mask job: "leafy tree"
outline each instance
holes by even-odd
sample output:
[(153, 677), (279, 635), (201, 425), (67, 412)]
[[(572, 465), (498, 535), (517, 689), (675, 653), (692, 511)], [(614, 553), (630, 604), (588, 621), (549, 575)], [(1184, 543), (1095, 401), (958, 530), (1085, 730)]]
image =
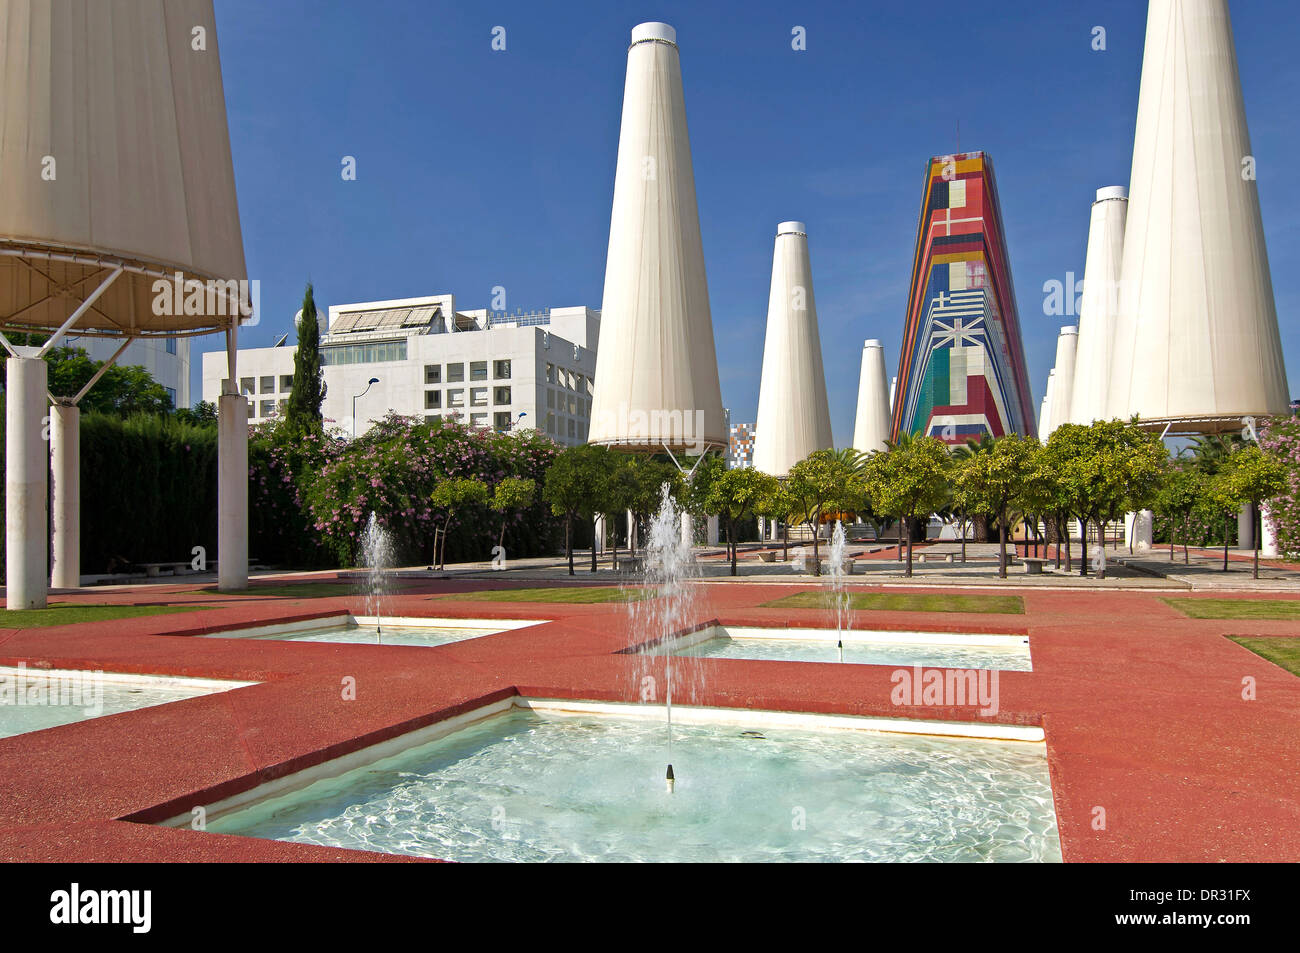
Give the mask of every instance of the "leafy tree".
[(467, 506), (488, 504), (489, 492), (487, 485), (479, 480), (471, 478), (451, 478), (440, 482), (433, 491), (430, 498), (433, 507), (442, 512), (442, 543), (437, 552), (437, 564), (440, 569), (445, 568), (446, 536), (457, 514)]
[(1189, 562), (1188, 547), (1189, 525), (1193, 514), (1206, 496), (1208, 478), (1197, 466), (1184, 462), (1174, 465), (1167, 474), (1153, 501), (1153, 510), (1168, 519), (1170, 524), (1170, 561), (1174, 561), (1175, 537), (1181, 535), (1185, 564)]
[[(618, 531), (617, 520), (626, 513), (634, 509), (640, 490), (635, 458), (625, 453), (613, 452), (610, 457), (610, 469), (603, 490), (603, 509), (607, 518), (608, 534), (612, 542), (611, 568), (617, 568), (618, 542)], [(635, 539), (629, 534), (629, 547)]]
[(1010, 511), (1018, 502), (1037, 470), (1036, 452), (1039, 446), (1036, 440), (1011, 434), (997, 439), (990, 452), (973, 453), (962, 461), (955, 480), (960, 493), (973, 507), (994, 513), (999, 519), (999, 577), (1007, 577), (1007, 534)]
[(872, 456), (868, 465), (868, 481), (875, 510), (897, 517), (905, 527), (907, 539), (906, 574), (909, 578), (913, 571), (913, 551), (912, 540), (917, 518), (927, 518), (947, 503), (952, 464), (947, 445), (934, 437), (922, 436), (899, 442), (890, 449)]
[[(166, 414), (173, 410), (172, 399), (164, 388), (143, 367), (130, 365), (110, 366), (78, 404), (84, 412), (98, 412), (125, 417), (139, 413), (152, 414)], [(106, 362), (92, 359), (83, 347), (61, 346), (52, 348), (44, 357), (48, 365), (48, 389), (54, 396), (73, 398), (94, 376)]]
[(508, 477), (496, 484), (489, 506), (496, 512), (503, 514), (498, 546), (503, 546), (508, 517), (511, 512), (525, 510), (533, 505), (536, 495), (536, 482), (530, 478)]
[(293, 383), (285, 414), (286, 422), (291, 430), (302, 431), (318, 429), (323, 425), (321, 408), (324, 397), (324, 386), (320, 360), (318, 315), (314, 300), (312, 284), (307, 283), (301, 311), (301, 319), (297, 329), (297, 346), (295, 354)]
[(701, 486), (699, 501), (705, 512), (717, 514), (724, 525), (727, 539), (731, 576), (737, 575), (737, 560), (736, 529), (741, 521), (755, 515), (764, 502), (776, 491), (777, 479), (752, 468), (727, 469), (723, 468), (721, 472)]
[(661, 507), (663, 486), (668, 483), (670, 496), (677, 500), (682, 498), (685, 486), (682, 474), (675, 465), (665, 460), (650, 456), (630, 456), (632, 472), (629, 497), (630, 507), (638, 526), (643, 525)]
[[(569, 575), (574, 575), (572, 536), (574, 520), (581, 517), (594, 521), (601, 510), (601, 502), (604, 496), (604, 484), (611, 470), (611, 452), (604, 446), (585, 444), (567, 448), (559, 454), (545, 474), (542, 497), (551, 507), (553, 514), (565, 517), (566, 524), (566, 539), (565, 546)], [(595, 572), (595, 548), (593, 544), (591, 570)]]
[(1049, 439), (1045, 459), (1059, 481), (1063, 500), (1068, 501), (1070, 513), (1080, 518), (1084, 526), (1080, 574), (1086, 576), (1088, 572), (1087, 543), (1087, 524), (1093, 521), (1102, 532), (1106, 523), (1127, 512), (1147, 508), (1158, 489), (1168, 463), (1168, 453), (1158, 436), (1139, 430), (1132, 421), (1096, 421), (1090, 425), (1064, 424), (1056, 428)]
[(760, 501), (755, 511), (757, 515), (782, 524), (782, 562), (788, 561), (788, 529), (790, 522), (798, 518), (796, 511), (797, 504), (790, 494), (784, 482), (777, 480), (774, 486), (769, 487), (769, 493)]
[(217, 422), (217, 409), (215, 404), (207, 401), (201, 401), (192, 408), (181, 408), (176, 411), (176, 416), (179, 421), (197, 426), (215, 426)]
[[(1283, 464), (1256, 445), (1252, 444), (1235, 450), (1222, 460), (1217, 473), (1211, 478), (1208, 497), (1221, 510), (1229, 514), (1238, 511), (1244, 504), (1251, 504), (1255, 507), (1286, 489), (1286, 476)], [(1258, 580), (1259, 536), (1257, 532), (1255, 542), (1253, 564), (1253, 577)], [(1225, 533), (1224, 572), (1228, 570), (1228, 541)]]
[(786, 493), (800, 519), (811, 529), (813, 536), (814, 564), (819, 567), (819, 530), (823, 515), (848, 508), (861, 492), (857, 485), (861, 478), (852, 465), (834, 450), (817, 450), (794, 465), (784, 483)]

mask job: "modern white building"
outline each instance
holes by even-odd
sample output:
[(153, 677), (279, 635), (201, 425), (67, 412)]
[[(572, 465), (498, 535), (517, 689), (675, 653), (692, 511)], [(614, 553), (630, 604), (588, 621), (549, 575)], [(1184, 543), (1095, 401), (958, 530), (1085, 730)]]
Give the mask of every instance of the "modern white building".
[[(164, 339), (135, 339), (115, 362), (117, 366), (141, 366), (167, 391), (175, 408), (188, 408), (191, 403), (191, 338), (168, 338)], [(102, 362), (110, 359), (121, 344), (120, 340), (101, 337), (68, 335), (60, 344), (85, 350), (92, 359)]]
[[(326, 392), (322, 410), (326, 423), (359, 434), (390, 412), (432, 420), (454, 415), (470, 425), (502, 431), (533, 427), (565, 445), (581, 444), (588, 436), (599, 330), (599, 312), (583, 306), (509, 315), (481, 310), (457, 311), (453, 294), (331, 306), (321, 338), (321, 355)], [(296, 343), (287, 334), (274, 346), (238, 351), (239, 393), (248, 397), (250, 422), (262, 422), (283, 413), (292, 390)], [(227, 370), (224, 353), (203, 354), (203, 399), (215, 400)]]

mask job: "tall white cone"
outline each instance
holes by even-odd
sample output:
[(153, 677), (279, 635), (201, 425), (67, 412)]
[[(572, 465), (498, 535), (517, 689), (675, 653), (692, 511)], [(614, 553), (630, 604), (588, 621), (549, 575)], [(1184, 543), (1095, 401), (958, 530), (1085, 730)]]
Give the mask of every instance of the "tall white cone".
[(865, 340), (863, 348), (853, 443), (854, 449), (864, 453), (884, 450), (891, 433), (891, 404), (886, 374), (883, 347), (878, 339)]
[(805, 223), (801, 222), (780, 222), (775, 241), (758, 409), (755, 427), (753, 466), (759, 471), (785, 478), (793, 466), (814, 451), (833, 447), (833, 443)]
[(1242, 94), (1226, 0), (1150, 0), (1136, 128), (1120, 292), (1107, 416), (1179, 422), (1185, 430), (1216, 429), (1241, 416), (1288, 412), (1288, 391)]
[(1057, 372), (1055, 366), (1050, 370), (1039, 423), (1039, 436), (1041, 441), (1045, 443), (1048, 439), (1054, 427), (1054, 404), (1056, 376)]
[(727, 445), (675, 31), (664, 23), (645, 23), (634, 28), (629, 49), (602, 307), (601, 345), (598, 353), (589, 442), (613, 446), (682, 449)]
[(1050, 438), (1050, 432), (1063, 423), (1068, 423), (1071, 419), (1071, 405), (1078, 337), (1078, 329), (1075, 325), (1062, 328), (1058, 336), (1056, 355), (1051, 386), (1052, 390), (1050, 428), (1042, 439)]
[(1111, 368), (1112, 346), (1118, 309), (1125, 226), (1128, 208), (1127, 190), (1119, 185), (1098, 189), (1091, 211), (1073, 383), (1068, 422), (1086, 425), (1106, 417)]

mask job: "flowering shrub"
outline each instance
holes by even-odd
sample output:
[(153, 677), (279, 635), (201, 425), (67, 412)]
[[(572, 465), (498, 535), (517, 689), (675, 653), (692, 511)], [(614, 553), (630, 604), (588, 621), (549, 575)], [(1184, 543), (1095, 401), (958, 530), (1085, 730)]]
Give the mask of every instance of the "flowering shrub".
[(341, 432), (326, 432), (319, 430), (295, 431), (278, 419), (249, 427), (249, 512), (250, 556), (260, 562), (273, 565), (312, 567), (333, 563), (333, 552), (323, 542), (307, 512), (304, 489), (324, 466), (340, 454), (345, 444)]
[[(335, 452), (325, 454), (317, 473), (304, 476), (302, 492), (311, 527), (341, 565), (357, 564), (362, 533), (373, 510), (378, 524), (389, 531), (399, 560), (432, 562), (434, 531), (444, 518), (430, 498), (439, 481), (451, 478), (475, 479), (490, 487), (511, 475), (538, 480), (557, 452), (556, 444), (530, 430), (510, 435), (470, 428), (450, 419), (428, 424), (392, 413), (354, 441), (339, 444)], [(494, 541), (485, 507), (477, 504), (473, 511), (458, 512), (445, 546), (448, 560), (487, 559)], [(538, 505), (513, 516), (507, 528), (507, 551), (516, 556), (554, 549), (557, 523)]]
[(1300, 556), (1300, 416), (1293, 415), (1289, 417), (1277, 417), (1268, 419), (1259, 430), (1260, 446), (1281, 461), (1286, 469), (1287, 489), (1267, 505), (1277, 538), (1279, 551), (1286, 556)]

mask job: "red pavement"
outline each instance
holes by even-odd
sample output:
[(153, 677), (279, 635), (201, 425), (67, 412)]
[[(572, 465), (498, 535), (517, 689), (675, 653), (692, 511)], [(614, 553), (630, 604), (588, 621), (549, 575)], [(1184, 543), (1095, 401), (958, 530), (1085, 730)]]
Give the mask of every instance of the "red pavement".
[[(202, 632), (359, 609), (354, 598), (293, 599), (202, 593), (180, 586), (58, 597), (58, 602), (201, 603), (209, 608), (189, 613), (26, 630), (0, 630), (0, 664), (258, 680), (258, 685), (0, 740), (0, 860), (201, 860), (296, 861), (400, 859), (148, 825), (270, 780), (511, 695), (632, 701), (631, 659), (617, 653), (633, 642), (625, 606), (467, 602), (441, 595), (511, 585), (493, 582), (425, 582), (392, 598), (391, 615), (549, 619), (546, 624), (435, 648), (193, 638)], [(855, 612), (854, 628), (1028, 633), (1035, 671), (1001, 673), (998, 723), (1043, 725), (1064, 857), (1068, 861), (1300, 861), (1300, 679), (1230, 641), (1226, 635), (1300, 636), (1300, 623), (1188, 620), (1147, 591), (1024, 590), (1025, 615)], [(896, 707), (889, 667), (702, 659), (706, 687), (695, 704), (979, 722), (977, 707)], [(789, 585), (701, 584), (697, 621), (766, 625), (834, 625), (825, 611), (763, 608), (760, 604), (801, 590)], [(356, 700), (345, 702), (341, 688), (344, 677), (356, 678)], [(1245, 678), (1254, 679), (1256, 701), (1242, 699)]]

